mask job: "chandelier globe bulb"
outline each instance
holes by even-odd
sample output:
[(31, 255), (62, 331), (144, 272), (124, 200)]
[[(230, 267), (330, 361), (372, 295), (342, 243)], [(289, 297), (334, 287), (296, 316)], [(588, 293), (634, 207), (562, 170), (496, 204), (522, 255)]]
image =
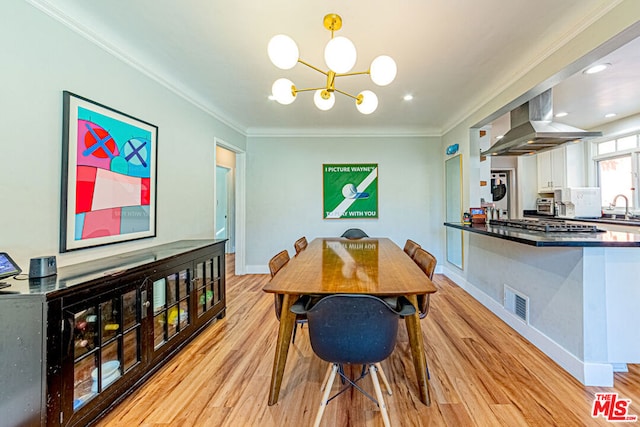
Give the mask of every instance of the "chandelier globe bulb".
[(357, 58), (357, 54), (355, 46), (348, 38), (340, 36), (331, 39), (327, 44), (325, 48), (324, 55), (325, 61), (330, 70), (331, 70), (338, 74), (347, 73), (354, 67)]
[(315, 91), (313, 99), (316, 107), (321, 110), (324, 111), (330, 110), (335, 104), (335, 98), (334, 93), (330, 92), (325, 89), (319, 89)]
[(358, 94), (356, 101), (356, 107), (360, 113), (367, 115), (373, 113), (377, 109), (378, 103), (378, 99), (374, 92), (366, 90)]
[(276, 80), (272, 86), (272, 93), (278, 103), (285, 105), (291, 104), (296, 98), (295, 92), (295, 87), (292, 81), (285, 78), (281, 78)]
[(272, 63), (277, 67), (281, 69), (286, 70), (293, 68), (297, 64), (299, 57), (299, 50), (294, 40), (288, 36), (283, 34), (272, 37), (268, 44), (268, 55)]
[(390, 57), (386, 55), (382, 55), (375, 58), (372, 62), (370, 68), (370, 73), (371, 79), (377, 86), (385, 86), (393, 82), (397, 74), (397, 66), (394, 60)]

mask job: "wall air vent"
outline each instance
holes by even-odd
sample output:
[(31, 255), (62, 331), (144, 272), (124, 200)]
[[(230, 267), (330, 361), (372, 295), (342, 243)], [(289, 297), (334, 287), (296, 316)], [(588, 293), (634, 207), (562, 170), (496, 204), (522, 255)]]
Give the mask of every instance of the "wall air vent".
[(505, 284), (504, 287), (504, 299), (503, 304), (505, 309), (523, 321), (528, 324), (529, 322), (529, 297), (522, 294)]

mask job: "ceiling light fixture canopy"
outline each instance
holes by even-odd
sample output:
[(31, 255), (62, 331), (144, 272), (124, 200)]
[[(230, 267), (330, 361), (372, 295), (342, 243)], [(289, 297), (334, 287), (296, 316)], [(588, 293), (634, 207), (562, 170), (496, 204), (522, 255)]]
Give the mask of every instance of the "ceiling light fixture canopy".
[(299, 51), (296, 42), (288, 36), (282, 34), (274, 36), (268, 44), (268, 54), (271, 61), (276, 67), (285, 70), (293, 68), (296, 64), (300, 63), (321, 73), (326, 76), (326, 85), (322, 87), (299, 89), (288, 79), (280, 78), (272, 85), (272, 92), (275, 99), (281, 104), (288, 105), (295, 100), (299, 92), (314, 91), (314, 102), (317, 108), (324, 111), (331, 109), (335, 103), (335, 91), (354, 99), (357, 109), (363, 114), (372, 114), (378, 107), (378, 98), (371, 90), (365, 90), (354, 96), (335, 87), (335, 81), (337, 77), (368, 74), (373, 82), (379, 86), (386, 86), (394, 80), (397, 73), (397, 67), (395, 62), (390, 56), (382, 55), (375, 58), (367, 71), (351, 72), (356, 62), (357, 54), (355, 46), (348, 38), (340, 36), (334, 38), (334, 32), (342, 28), (342, 18), (336, 14), (329, 14), (324, 17), (323, 23), (325, 28), (331, 32), (331, 38), (325, 47), (324, 58), (329, 70), (325, 71), (306, 62), (299, 58)]

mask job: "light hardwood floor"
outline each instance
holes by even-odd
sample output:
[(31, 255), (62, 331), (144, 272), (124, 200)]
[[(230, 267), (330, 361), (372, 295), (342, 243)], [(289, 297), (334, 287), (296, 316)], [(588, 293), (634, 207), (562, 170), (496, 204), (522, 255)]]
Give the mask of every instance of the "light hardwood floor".
[[(422, 323), (430, 375), (431, 407), (420, 403), (405, 327), (401, 324), (397, 347), (391, 357), (382, 363), (393, 390), (393, 396), (385, 396), (393, 426), (571, 426), (612, 425), (602, 417), (595, 419), (590, 416), (595, 392), (617, 392), (620, 398), (631, 399), (629, 414), (640, 415), (640, 366), (632, 365), (628, 373), (616, 374), (614, 388), (585, 387), (443, 275), (435, 275), (434, 280), (439, 292), (432, 296), (430, 314)], [(310, 346), (306, 328), (300, 330), (291, 348), (278, 404), (267, 406), (269, 384), (277, 331), (272, 295), (261, 291), (269, 275), (236, 276), (227, 274), (227, 316), (210, 326), (145, 384), (98, 422), (99, 426), (248, 426), (275, 427), (312, 425), (321, 396), (320, 385), (327, 365), (314, 355)], [(330, 402), (324, 415), (322, 426), (382, 426), (382, 416), (373, 403), (352, 389)], [(367, 390), (373, 390), (368, 376), (362, 383)], [(228, 261), (227, 272), (234, 272), (232, 256)]]

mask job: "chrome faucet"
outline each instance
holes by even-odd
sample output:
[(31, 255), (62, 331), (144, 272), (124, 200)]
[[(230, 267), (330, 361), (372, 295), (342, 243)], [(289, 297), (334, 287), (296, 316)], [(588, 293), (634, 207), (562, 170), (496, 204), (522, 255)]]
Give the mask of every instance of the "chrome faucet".
[(629, 219), (629, 204), (627, 196), (623, 194), (619, 194), (614, 197), (611, 206), (614, 207), (616, 206), (616, 202), (619, 197), (623, 198), (625, 202), (625, 210), (624, 219), (627, 220)]

